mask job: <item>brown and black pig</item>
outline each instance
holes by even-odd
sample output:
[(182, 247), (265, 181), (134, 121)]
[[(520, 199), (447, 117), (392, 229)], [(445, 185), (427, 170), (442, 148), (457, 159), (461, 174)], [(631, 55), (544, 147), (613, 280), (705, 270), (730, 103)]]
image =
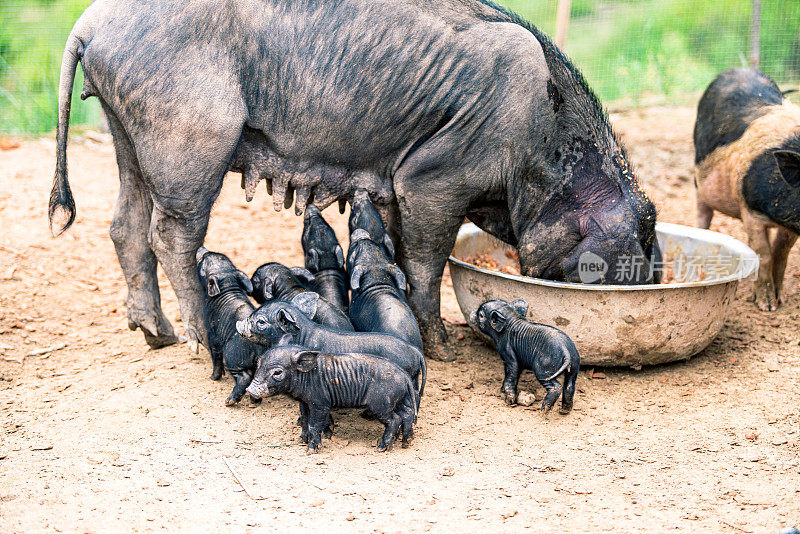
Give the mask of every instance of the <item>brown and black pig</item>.
[[(736, 68), (723, 72), (709, 86), (700, 100), (694, 134), (698, 215), (697, 226), (708, 229), (715, 210), (743, 221), (749, 244), (758, 253), (760, 262), (755, 289), (755, 303), (763, 311), (774, 311), (781, 302), (783, 281), (788, 255), (800, 232), (800, 107), (789, 102), (773, 80), (757, 70), (748, 68)], [(772, 238), (768, 233), (773, 227), (776, 231)]]

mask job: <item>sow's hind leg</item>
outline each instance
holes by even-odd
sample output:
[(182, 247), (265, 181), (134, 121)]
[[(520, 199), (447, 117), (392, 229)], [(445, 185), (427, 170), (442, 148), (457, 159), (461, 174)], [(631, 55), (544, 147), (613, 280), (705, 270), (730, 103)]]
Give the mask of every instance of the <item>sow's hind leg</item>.
[(160, 293), (157, 280), (157, 259), (148, 242), (148, 237), (152, 208), (152, 197), (143, 179), (133, 146), (120, 122), (108, 107), (104, 107), (115, 145), (120, 181), (120, 189), (110, 229), (110, 234), (127, 283), (128, 291), (126, 302), (128, 325), (131, 330), (141, 328), (148, 346), (158, 348), (176, 343), (178, 339), (160, 306)]
[[(150, 244), (165, 272), (178, 299), (186, 336), (192, 352), (197, 352), (198, 342), (208, 347), (202, 307), (203, 295), (197, 274), (196, 252), (203, 243), (206, 234), (211, 208), (220, 191), (223, 179), (242, 130), (243, 118), (229, 111), (237, 108), (234, 102), (223, 103), (205, 98), (193, 99), (196, 105), (187, 110), (184, 100), (192, 100), (191, 95), (181, 95), (180, 101), (166, 103), (169, 113), (166, 120), (143, 127), (132, 137), (144, 175), (150, 184), (153, 196), (153, 207), (149, 230)], [(153, 116), (159, 116), (159, 106), (147, 111)], [(197, 109), (206, 110), (198, 115)]]

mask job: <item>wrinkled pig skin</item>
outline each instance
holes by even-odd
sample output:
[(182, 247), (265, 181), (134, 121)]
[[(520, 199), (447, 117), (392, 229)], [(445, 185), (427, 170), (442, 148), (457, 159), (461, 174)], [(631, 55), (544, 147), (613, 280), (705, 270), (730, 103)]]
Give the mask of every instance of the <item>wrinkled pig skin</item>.
[(345, 408), (365, 408), (386, 427), (377, 444), (377, 450), (382, 453), (391, 447), (398, 434), (402, 433), (402, 447), (407, 447), (413, 438), (413, 425), (416, 421), (419, 399), (416, 389), (407, 373), (388, 360), (367, 354), (326, 354), (295, 345), (282, 345), (269, 350), (260, 361), (254, 378), (247, 391), (254, 397), (259, 398), (282, 394), (286, 394), (300, 402), (302, 427), (301, 441), (308, 444), (308, 452), (317, 452), (332, 409)]

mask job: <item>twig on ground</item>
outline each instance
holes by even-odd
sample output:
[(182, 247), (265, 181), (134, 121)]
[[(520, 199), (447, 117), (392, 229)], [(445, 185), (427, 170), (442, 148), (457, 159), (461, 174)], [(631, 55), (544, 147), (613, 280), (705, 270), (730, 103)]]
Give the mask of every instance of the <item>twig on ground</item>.
[(728, 522), (724, 520), (720, 519), (720, 522), (728, 526), (737, 530), (751, 534), (754, 532), (743, 528)]
[(48, 354), (55, 351), (60, 350), (66, 347), (67, 345), (66, 343), (57, 344), (52, 346), (34, 350), (27, 353), (26, 355), (27, 357), (40, 356)]
[(236, 471), (229, 461), (227, 457), (223, 457), (223, 460), (226, 465), (234, 478), (247, 495), (247, 496), (253, 500), (263, 500), (267, 497), (254, 497), (250, 492), (247, 486), (244, 484)]

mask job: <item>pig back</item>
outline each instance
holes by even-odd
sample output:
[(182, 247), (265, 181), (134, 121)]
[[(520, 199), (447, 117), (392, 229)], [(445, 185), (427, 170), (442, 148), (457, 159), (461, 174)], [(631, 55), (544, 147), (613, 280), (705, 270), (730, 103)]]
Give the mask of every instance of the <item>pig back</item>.
[(694, 131), (695, 163), (698, 164), (719, 147), (727, 145), (741, 138), (751, 123), (769, 112), (769, 106), (782, 105), (783, 95), (774, 81), (756, 69), (744, 68), (734, 68), (721, 73), (709, 86), (704, 93), (698, 105), (698, 113)]

